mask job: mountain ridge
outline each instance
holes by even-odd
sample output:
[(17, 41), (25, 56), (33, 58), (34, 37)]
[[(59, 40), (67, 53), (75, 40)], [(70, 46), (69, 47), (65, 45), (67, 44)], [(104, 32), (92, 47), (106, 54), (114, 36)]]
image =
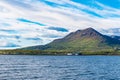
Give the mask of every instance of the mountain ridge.
[(75, 51), (88, 51), (99, 50), (103, 50), (107, 49), (108, 50), (113, 49), (117, 47), (119, 48), (120, 46), (120, 41), (118, 39), (110, 37), (111, 36), (107, 36), (100, 33), (94, 29), (92, 28), (88, 28), (83, 30), (78, 30), (67, 35), (63, 38), (59, 39), (56, 39), (50, 43), (49, 43), (45, 45), (40, 45), (31, 47), (23, 48), (26, 49), (31, 49), (35, 50), (33, 49), (37, 50), (35, 49), (40, 50), (60, 50)]

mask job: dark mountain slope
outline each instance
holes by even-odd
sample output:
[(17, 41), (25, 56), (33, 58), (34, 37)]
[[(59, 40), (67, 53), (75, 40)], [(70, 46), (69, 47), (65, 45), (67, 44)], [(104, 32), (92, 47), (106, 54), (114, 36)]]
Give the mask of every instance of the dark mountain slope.
[(110, 36), (110, 37), (120, 40), (120, 36), (117, 36), (114, 35)]

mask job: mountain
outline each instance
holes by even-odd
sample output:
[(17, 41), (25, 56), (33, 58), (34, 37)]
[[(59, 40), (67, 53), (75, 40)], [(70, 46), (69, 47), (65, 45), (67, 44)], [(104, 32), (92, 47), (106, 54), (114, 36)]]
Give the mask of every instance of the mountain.
[(110, 37), (102, 34), (95, 30), (96, 29), (90, 28), (89, 28), (82, 30), (78, 30), (75, 32), (73, 32), (69, 34), (63, 38), (54, 40), (54, 41), (48, 44), (44, 45), (40, 45), (31, 47), (25, 48), (24, 49), (43, 50), (59, 50), (74, 51), (96, 51), (105, 50), (109, 50), (113, 49), (117, 47), (120, 47), (120, 41), (116, 38)]
[(120, 40), (120, 36), (111, 35), (113, 36), (110, 37)]

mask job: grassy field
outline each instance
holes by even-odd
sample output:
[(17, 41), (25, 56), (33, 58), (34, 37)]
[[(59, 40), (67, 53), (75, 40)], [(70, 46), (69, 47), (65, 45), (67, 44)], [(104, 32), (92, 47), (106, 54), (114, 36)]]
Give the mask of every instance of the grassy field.
[(91, 50), (87, 51), (74, 51), (60, 50), (43, 50), (45, 51), (39, 50), (0, 50), (0, 54), (3, 55), (65, 55), (70, 54), (68, 53), (75, 55), (73, 54), (82, 55), (120, 55), (120, 50), (114, 50), (110, 49), (112, 50), (101, 50), (89, 51)]

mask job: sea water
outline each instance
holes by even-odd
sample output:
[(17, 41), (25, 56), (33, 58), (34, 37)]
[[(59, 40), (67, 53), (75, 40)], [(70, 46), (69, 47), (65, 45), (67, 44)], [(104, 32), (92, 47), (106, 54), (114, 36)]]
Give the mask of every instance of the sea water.
[(0, 55), (0, 80), (120, 80), (120, 56), (49, 56), (23, 55)]

